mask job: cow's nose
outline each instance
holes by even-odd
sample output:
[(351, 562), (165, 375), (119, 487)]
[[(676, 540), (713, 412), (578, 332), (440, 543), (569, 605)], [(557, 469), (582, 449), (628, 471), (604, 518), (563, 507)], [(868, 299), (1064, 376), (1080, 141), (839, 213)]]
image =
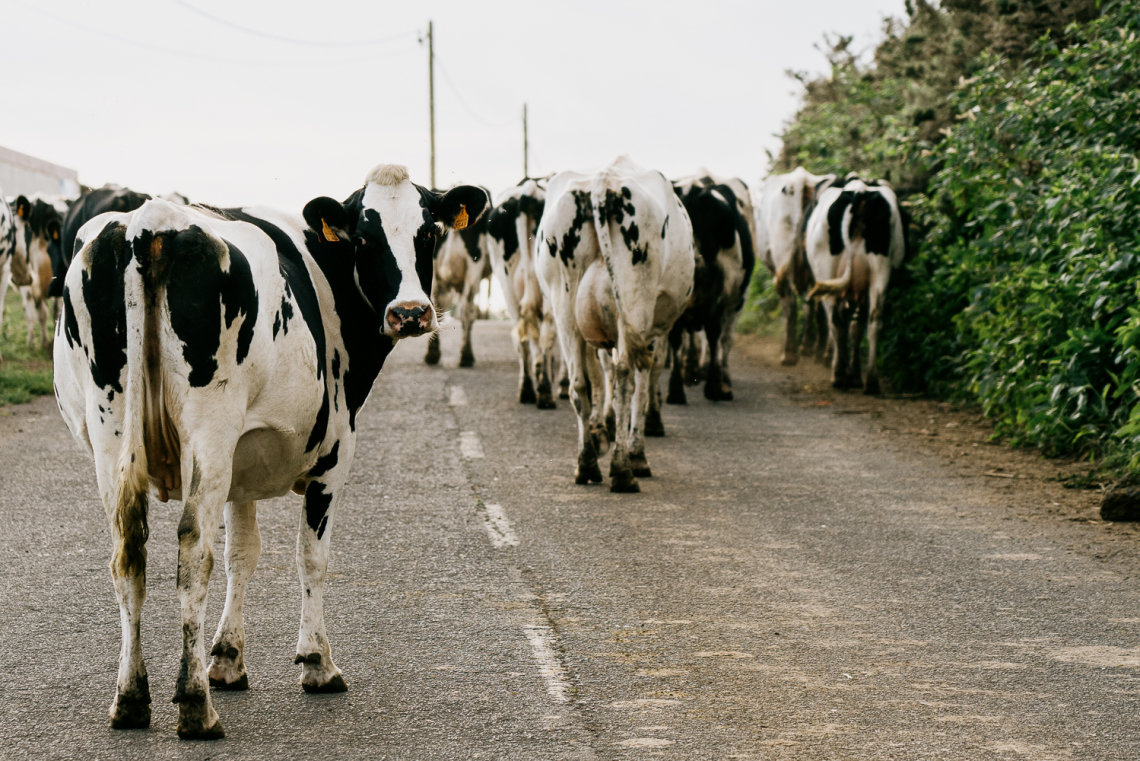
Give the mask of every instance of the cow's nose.
[(397, 337), (406, 337), (417, 336), (432, 330), (435, 316), (432, 306), (427, 303), (405, 303), (391, 306), (388, 310), (387, 320), (391, 333)]

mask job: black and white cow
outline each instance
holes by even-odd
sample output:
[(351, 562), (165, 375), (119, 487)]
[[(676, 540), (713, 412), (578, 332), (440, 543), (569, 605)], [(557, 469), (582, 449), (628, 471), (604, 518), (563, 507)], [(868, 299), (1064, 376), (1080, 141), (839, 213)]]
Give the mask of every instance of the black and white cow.
[(667, 403), (686, 404), (681, 352), (683, 333), (704, 333), (709, 351), (704, 390), (705, 398), (714, 401), (732, 400), (733, 396), (728, 367), (728, 356), (733, 340), (735, 323), (743, 306), (755, 262), (753, 209), (747, 185), (737, 178), (715, 178), (706, 171), (689, 178), (674, 181), (673, 185), (691, 220), (697, 255), (694, 283), (693, 302), (674, 326), (670, 334), (672, 365)]
[[(814, 282), (804, 249), (804, 224), (814, 206), (819, 193), (835, 180), (835, 175), (813, 175), (800, 166), (789, 173), (769, 176), (754, 198), (758, 253), (773, 276), (775, 291), (780, 299), (786, 334), (780, 360), (785, 365), (797, 364), (801, 348), (822, 358), (824, 328), (818, 321), (815, 305), (805, 298)], [(804, 333), (802, 342), (797, 339), (797, 296), (802, 302)]]
[[(77, 238), (78, 252), (66, 276), (55, 350), (56, 394), (65, 421), (78, 442), (93, 455), (98, 485), (114, 536), (112, 574), (121, 612), (122, 640), (116, 696), (110, 710), (113, 728), (146, 727), (150, 718), (148, 681), (139, 639), (146, 556), (148, 496), (182, 500), (177, 580), (182, 613), (183, 653), (174, 699), (179, 705), (178, 734), (186, 739), (223, 736), (208, 688), (245, 689), (243, 599), (260, 550), (255, 502), (292, 491), (304, 495), (296, 557), (302, 589), (300, 631), (295, 655), (307, 692), (344, 691), (345, 683), (333, 660), (322, 613), (331, 522), (355, 452), (357, 416), (396, 340), (435, 330), (438, 320), (428, 299), (435, 242), (443, 227), (478, 218), (490, 201), (482, 189), (463, 185), (441, 195), (411, 183), (403, 166), (378, 166), (345, 202), (322, 196), (307, 203), (302, 216), (256, 208), (226, 210), (149, 201), (134, 212), (102, 214), (82, 228)], [(227, 600), (206, 665), (205, 602), (213, 561), (212, 544), (225, 507)]]
[[(653, 374), (658, 372), (665, 354), (667, 334), (692, 299), (695, 258), (691, 223), (670, 182), (659, 172), (642, 169), (624, 156), (596, 173), (561, 172), (548, 183), (546, 208), (538, 229), (535, 260), (539, 283), (552, 308), (565, 361), (569, 371), (572, 402), (578, 417), (579, 447), (576, 483), (601, 482), (597, 456), (604, 425), (597, 411), (604, 388), (613, 388), (616, 430), (610, 469), (612, 491), (639, 491), (637, 476), (651, 475), (644, 451), (644, 430)], [(598, 363), (599, 352), (613, 377), (603, 381)]]
[[(471, 340), (472, 328), (477, 315), (476, 299), (482, 282), (491, 276), (491, 266), (488, 251), (486, 229), (487, 214), (474, 223), (448, 231), (441, 241), (435, 254), (432, 299), (437, 309), (449, 298), (453, 304), (462, 326), (462, 340), (459, 367), (472, 367), (475, 361)], [(440, 361), (440, 341), (438, 333), (433, 333), (429, 339), (425, 362), (434, 365)]]
[[(892, 270), (903, 263), (906, 253), (905, 232), (901, 210), (893, 189), (883, 181), (864, 182), (856, 177), (823, 189), (807, 222), (805, 238), (806, 254), (816, 283), (807, 296), (821, 300), (828, 318), (830, 347), (832, 352), (832, 384), (838, 388), (863, 386), (866, 393), (877, 394), (880, 390), (877, 369), (877, 347), (884, 298)], [(867, 376), (863, 382), (860, 366), (860, 345), (865, 332), (868, 342)]]
[(52, 269), (56, 276), (48, 292), (51, 297), (61, 297), (63, 288), (63, 276), (76, 252), (75, 245), (77, 233), (84, 224), (98, 215), (107, 212), (131, 212), (139, 207), (152, 196), (116, 185), (109, 184), (100, 188), (87, 192), (71, 203), (63, 219), (59, 246), (50, 250)]
[(488, 246), (493, 274), (503, 294), (508, 314), (515, 326), (513, 337), (518, 353), (520, 365), (518, 391), (518, 400), (523, 403), (536, 403), (539, 409), (551, 409), (556, 406), (551, 383), (555, 333), (554, 320), (538, 282), (534, 263), (535, 233), (544, 210), (546, 190), (540, 180), (528, 178), (500, 195), (487, 220)]
[[(0, 331), (2, 331), (4, 312), (4, 303), (10, 282), (14, 282), (13, 275), (13, 265), (20, 266), (15, 262), (16, 254), (16, 231), (12, 213), (7, 203), (0, 203)], [(27, 284), (29, 280), (26, 272), (18, 271), (19, 281), (16, 285)], [(0, 192), (0, 200), (4, 196)], [(0, 362), (3, 358), (0, 353)]]
[(27, 329), (27, 344), (32, 346), (35, 324), (39, 325), (42, 346), (46, 349), (50, 346), (54, 313), (50, 288), (53, 278), (52, 257), (59, 253), (62, 219), (67, 210), (67, 201), (61, 198), (38, 195), (28, 196), (20, 195), (12, 203), (16, 233), (16, 258), (22, 272), (26, 274), (26, 281), (18, 282), (25, 312)]

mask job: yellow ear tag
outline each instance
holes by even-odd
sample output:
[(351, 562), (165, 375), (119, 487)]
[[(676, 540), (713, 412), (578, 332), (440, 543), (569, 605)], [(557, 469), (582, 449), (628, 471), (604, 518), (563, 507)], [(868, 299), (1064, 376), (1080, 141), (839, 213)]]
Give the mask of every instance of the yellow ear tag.
[(322, 218), (322, 232), (327, 242), (338, 242), (340, 239), (332, 229), (326, 223)]
[(52, 239), (58, 241), (59, 239), (59, 232), (53, 229), (52, 234)]
[(460, 204), (460, 209), (452, 225), (453, 229), (457, 230), (461, 230), (467, 227), (469, 219), (468, 215), (465, 209), (465, 205)]

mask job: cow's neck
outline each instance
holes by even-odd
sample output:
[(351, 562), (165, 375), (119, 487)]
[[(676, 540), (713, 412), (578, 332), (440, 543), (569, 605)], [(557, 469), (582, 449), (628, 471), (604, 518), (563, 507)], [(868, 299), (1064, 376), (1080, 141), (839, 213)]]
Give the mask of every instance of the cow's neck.
[(310, 247), (314, 259), (329, 283), (334, 297), (341, 341), (348, 356), (341, 358), (334, 354), (328, 358), (332, 365), (330, 383), (343, 383), (345, 405), (349, 411), (351, 427), (355, 430), (356, 415), (366, 400), (379, 374), (384, 362), (394, 347), (395, 341), (381, 332), (381, 321), (359, 292), (354, 275), (351, 257)]

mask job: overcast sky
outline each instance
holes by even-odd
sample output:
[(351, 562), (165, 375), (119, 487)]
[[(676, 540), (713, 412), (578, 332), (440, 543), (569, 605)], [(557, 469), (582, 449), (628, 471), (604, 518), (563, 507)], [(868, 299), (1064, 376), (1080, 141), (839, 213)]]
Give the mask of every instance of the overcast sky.
[(473, 181), (498, 192), (522, 177), (522, 103), (529, 104), (530, 174), (596, 167), (623, 153), (674, 178), (703, 167), (754, 182), (765, 174), (781, 127), (795, 111), (799, 89), (785, 69), (823, 71), (826, 62), (815, 46), (829, 33), (854, 34), (859, 49), (870, 50), (881, 37), (883, 16), (903, 16), (903, 0), (692, 0), (547, 2), (334, 0), (265, 2), (261, 0), (1, 0), (0, 65), (6, 76), (0, 120), (0, 145), (78, 170), (81, 183), (115, 182), (153, 193), (178, 190), (197, 200), (223, 205), (258, 203), (296, 210), (319, 194), (343, 198), (362, 185), (366, 172), (377, 163), (406, 163), (414, 181), (429, 185), (428, 97), (426, 27), (434, 21), (437, 186)]

